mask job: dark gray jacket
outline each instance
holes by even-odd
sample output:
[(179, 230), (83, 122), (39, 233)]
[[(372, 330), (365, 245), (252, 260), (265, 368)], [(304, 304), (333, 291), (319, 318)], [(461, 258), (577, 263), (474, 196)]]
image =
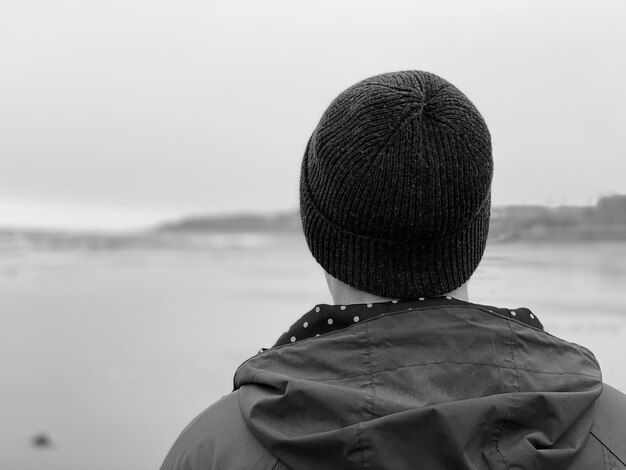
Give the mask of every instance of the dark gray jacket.
[(418, 469), (447, 470), (492, 469), (557, 470), (626, 469), (626, 396), (602, 383), (599, 365), (591, 352), (487, 307), (459, 301), (451, 306), (427, 306), (408, 310), (400, 304), (396, 310), (325, 335), (266, 350), (242, 364), (235, 374), (235, 390), (204, 412), (183, 431), (166, 458), (160, 470), (229, 470)]

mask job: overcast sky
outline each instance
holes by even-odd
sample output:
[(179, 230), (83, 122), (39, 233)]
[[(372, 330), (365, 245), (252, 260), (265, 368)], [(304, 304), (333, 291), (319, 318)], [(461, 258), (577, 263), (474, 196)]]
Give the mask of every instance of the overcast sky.
[(1, 0), (0, 11), (0, 226), (131, 228), (194, 213), (296, 209), (299, 168), (306, 141), (327, 105), (338, 93), (358, 80), (383, 72), (418, 68), (439, 74), (463, 90), (481, 111), (491, 129), (495, 163), (493, 204), (590, 204), (604, 194), (626, 193), (626, 1), (537, 1), (295, 0), (201, 1), (157, 0)]

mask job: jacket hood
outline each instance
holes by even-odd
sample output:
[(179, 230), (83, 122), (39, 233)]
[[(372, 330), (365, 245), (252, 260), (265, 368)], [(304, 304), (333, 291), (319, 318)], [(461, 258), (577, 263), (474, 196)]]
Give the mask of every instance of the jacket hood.
[(241, 365), (235, 376), (243, 418), (254, 436), (279, 460), (293, 470), (350, 469), (565, 469), (586, 442), (593, 420), (593, 405), (602, 390), (601, 374), (595, 356), (583, 347), (564, 341), (483, 306), (459, 301), (449, 306), (428, 306), (392, 312), (358, 323), (335, 332), (267, 350)]

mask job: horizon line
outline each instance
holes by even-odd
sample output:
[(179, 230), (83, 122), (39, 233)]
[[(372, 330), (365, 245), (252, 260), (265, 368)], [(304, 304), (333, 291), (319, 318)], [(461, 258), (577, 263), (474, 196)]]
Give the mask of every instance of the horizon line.
[[(10, 223), (0, 222), (0, 233), (12, 232), (51, 233), (77, 234), (84, 235), (128, 235), (157, 230), (166, 225), (178, 224), (190, 219), (201, 219), (243, 217), (260, 217), (267, 218), (285, 215), (290, 215), (299, 212), (299, 206), (291, 209), (280, 209), (269, 211), (265, 210), (245, 209), (222, 211), (212, 211), (189, 213), (183, 213), (169, 217), (154, 217), (152, 222), (137, 224), (86, 225), (82, 226), (71, 223), (43, 223), (39, 222), (31, 223)], [(626, 194), (614, 194), (598, 197), (594, 204), (545, 204), (535, 203), (531, 204), (523, 203), (491, 205), (491, 210), (515, 207), (549, 208), (554, 209), (566, 207), (589, 208), (596, 207), (600, 198), (614, 196), (626, 196)]]

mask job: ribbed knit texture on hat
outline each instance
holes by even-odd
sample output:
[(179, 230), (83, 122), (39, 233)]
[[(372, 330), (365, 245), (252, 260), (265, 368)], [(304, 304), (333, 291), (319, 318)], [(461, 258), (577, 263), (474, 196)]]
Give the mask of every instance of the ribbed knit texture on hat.
[(486, 124), (476, 108), (456, 87), (436, 75), (420, 71), (404, 71), (375, 76), (357, 83), (339, 95), (326, 110), (308, 143), (302, 163), (300, 187), (300, 208), (303, 228), (308, 245), (315, 259), (329, 274), (357, 289), (390, 298), (404, 298), (439, 295), (452, 291), (467, 281), (478, 266), (486, 245), (490, 210), (490, 191), (493, 168), (490, 137)]

